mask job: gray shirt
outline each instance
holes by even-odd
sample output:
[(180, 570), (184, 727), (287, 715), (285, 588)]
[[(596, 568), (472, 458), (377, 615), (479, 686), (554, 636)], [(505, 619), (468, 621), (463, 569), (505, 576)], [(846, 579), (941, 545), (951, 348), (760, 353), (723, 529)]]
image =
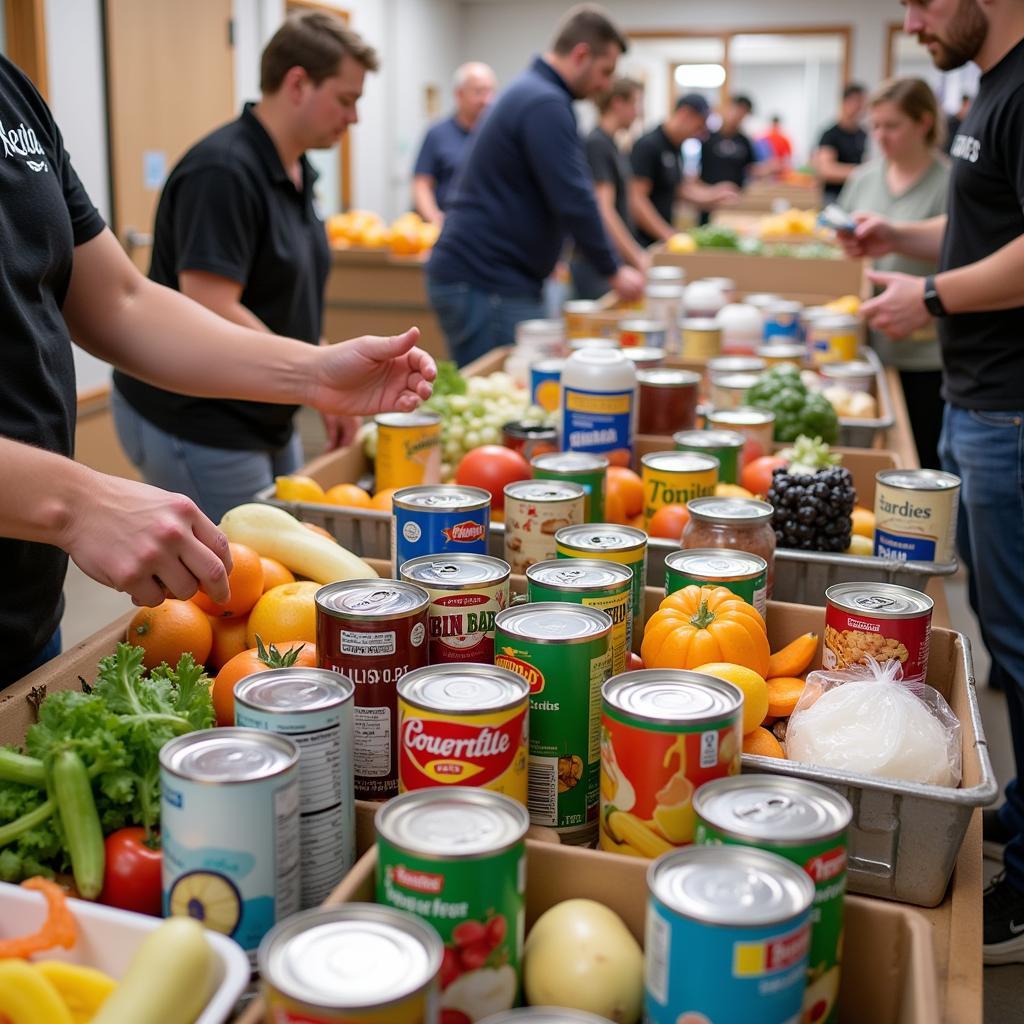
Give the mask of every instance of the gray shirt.
[[(936, 156), (931, 165), (913, 186), (898, 195), (891, 192), (886, 178), (887, 162), (883, 157), (860, 167), (848, 178), (837, 201), (844, 210), (876, 213), (897, 221), (921, 221), (946, 213), (950, 169), (945, 161)], [(894, 340), (878, 331), (870, 331), (870, 343), (884, 363), (905, 370), (941, 370), (941, 356), (935, 328), (932, 324), (906, 339)], [(888, 255), (874, 260), (874, 269), (890, 272), (900, 272), (920, 276), (935, 273), (938, 267), (933, 263), (897, 255)]]

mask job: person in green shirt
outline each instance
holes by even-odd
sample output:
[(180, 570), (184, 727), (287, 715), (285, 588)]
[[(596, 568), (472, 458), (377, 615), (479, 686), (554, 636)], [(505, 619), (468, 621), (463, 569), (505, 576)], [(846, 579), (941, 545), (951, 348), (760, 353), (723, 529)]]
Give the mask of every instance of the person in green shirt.
[[(900, 78), (883, 83), (870, 98), (871, 134), (881, 156), (856, 169), (845, 184), (836, 203), (848, 212), (876, 213), (898, 221), (922, 221), (945, 213), (950, 170), (940, 148), (945, 125), (934, 94), (927, 83), (917, 78)], [(941, 356), (934, 323), (905, 338), (894, 340), (880, 331), (870, 331), (870, 342), (884, 364), (898, 368), (921, 466), (940, 469), (937, 447), (943, 412), (941, 393)], [(924, 276), (938, 271), (933, 262), (888, 254), (873, 261), (875, 269)]]

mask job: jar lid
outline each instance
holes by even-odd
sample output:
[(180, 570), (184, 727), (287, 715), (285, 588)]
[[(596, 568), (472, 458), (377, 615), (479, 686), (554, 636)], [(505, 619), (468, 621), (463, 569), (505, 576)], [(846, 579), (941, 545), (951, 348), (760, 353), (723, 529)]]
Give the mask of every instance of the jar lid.
[(701, 375), (695, 372), (679, 369), (669, 368), (639, 369), (637, 375), (638, 383), (652, 387), (665, 388), (675, 388), (696, 387), (701, 381)]
[(773, 506), (767, 502), (755, 499), (722, 497), (711, 497), (693, 498), (686, 504), (691, 517), (702, 521), (723, 524), (753, 524), (770, 521), (774, 511)]

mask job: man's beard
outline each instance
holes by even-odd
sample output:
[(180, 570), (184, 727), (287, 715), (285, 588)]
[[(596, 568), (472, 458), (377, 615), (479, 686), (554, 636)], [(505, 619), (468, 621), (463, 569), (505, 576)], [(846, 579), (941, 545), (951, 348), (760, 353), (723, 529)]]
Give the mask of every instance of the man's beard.
[(921, 44), (932, 43), (938, 44), (938, 48), (932, 55), (933, 64), (941, 71), (949, 71), (961, 67), (976, 56), (987, 36), (988, 28), (988, 21), (974, 0), (961, 0), (958, 9), (947, 31), (947, 39), (921, 33), (918, 37)]

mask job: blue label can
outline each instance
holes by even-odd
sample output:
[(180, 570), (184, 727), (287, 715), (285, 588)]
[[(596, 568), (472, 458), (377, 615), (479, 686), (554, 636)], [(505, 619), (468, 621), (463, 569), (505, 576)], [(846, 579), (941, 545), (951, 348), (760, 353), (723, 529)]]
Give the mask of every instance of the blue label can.
[(645, 943), (645, 1021), (649, 1024), (752, 1024), (800, 1024), (809, 953), (811, 918), (815, 889), (810, 877), (798, 866), (773, 853), (754, 848), (719, 846), (691, 846), (664, 855), (652, 864), (647, 875), (649, 894)]
[(560, 386), (564, 360), (560, 359), (546, 359), (533, 364), (530, 368), (530, 391), (532, 404), (541, 408), (548, 412), (554, 412), (558, 410), (560, 401)]
[(562, 385), (562, 428), (563, 446), (566, 450), (592, 452), (606, 455), (612, 465), (630, 465), (633, 447), (633, 424), (635, 412), (636, 389), (600, 392)]
[(159, 755), (161, 774), (162, 895), (164, 915), (192, 916), (209, 928), (233, 938), (247, 952), (254, 967), (259, 942), (275, 923), (297, 912), (300, 906), (299, 751), (292, 739), (253, 729), (221, 728), (188, 733), (164, 744)]
[(766, 343), (776, 339), (784, 341), (802, 341), (803, 333), (800, 318), (803, 308), (801, 303), (788, 300), (781, 300), (767, 307), (764, 312), (764, 329), (763, 338)]
[(424, 485), (400, 489), (394, 494), (393, 504), (392, 560), (396, 577), (402, 564), (411, 559), (425, 555), (463, 553), (487, 554), (490, 523), (491, 494), (485, 489), (458, 485)]

